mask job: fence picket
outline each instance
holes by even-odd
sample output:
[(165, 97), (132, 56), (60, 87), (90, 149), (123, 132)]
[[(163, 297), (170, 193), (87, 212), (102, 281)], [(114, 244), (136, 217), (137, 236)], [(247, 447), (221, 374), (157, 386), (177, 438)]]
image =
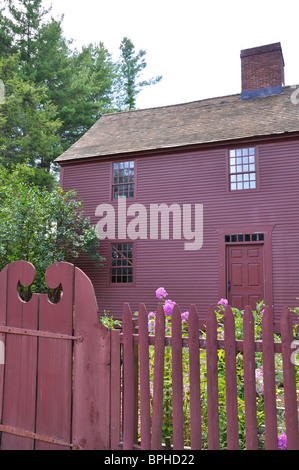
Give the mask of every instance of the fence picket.
[(233, 313), (231, 307), (227, 305), (224, 315), (224, 329), (225, 361), (226, 400), (227, 420), (227, 446), (228, 450), (239, 450), (238, 427), (238, 413), (237, 390), (236, 356), (235, 333), (235, 323)]
[[(119, 389), (112, 392), (112, 388), (120, 383), (119, 366), (111, 367), (110, 363), (115, 358), (119, 361), (120, 356), (115, 356), (112, 351), (110, 339), (111, 331), (95, 320), (98, 318), (98, 307), (92, 283), (85, 273), (78, 268), (75, 268), (74, 291), (75, 289), (74, 328), (75, 336), (82, 336), (82, 341), (76, 341), (74, 345), (74, 383), (72, 427), (73, 431), (73, 442), (79, 449), (94, 450), (100, 450), (109, 449), (110, 443), (110, 435), (107, 431), (113, 419), (111, 411), (111, 400), (119, 398)], [(112, 368), (115, 373), (118, 368), (118, 375), (115, 374), (116, 383), (110, 380)], [(112, 403), (114, 413), (118, 411), (121, 405)]]
[(292, 354), (291, 344), (293, 340), (293, 331), (291, 316), (289, 309), (284, 307), (281, 317), (281, 335), (282, 347), (283, 369), (284, 394), (285, 408), (285, 420), (287, 440), (287, 450), (299, 450), (298, 418), (296, 388), (296, 382), (295, 367), (291, 360), (291, 352)]
[(245, 407), (245, 422), (246, 444), (246, 450), (258, 450), (257, 418), (256, 395), (255, 361), (254, 340), (254, 318), (251, 310), (249, 306), (245, 306), (243, 321), (243, 344), (244, 350), (243, 354), (244, 358), (244, 385)]
[(276, 399), (275, 377), (274, 344), (273, 313), (272, 308), (265, 306), (262, 321), (262, 331), (263, 353), (263, 366), (264, 388), (264, 401), (265, 423), (265, 434), (266, 450), (278, 450), (277, 422)]
[(207, 366), (207, 385), (208, 407), (208, 446), (210, 450), (217, 450), (220, 448), (219, 435), (219, 412), (218, 407), (219, 403), (218, 398), (218, 385), (217, 352), (217, 321), (215, 313), (212, 306), (209, 306), (206, 321), (206, 344)]
[(111, 429), (110, 444), (110, 449), (117, 449), (120, 438), (121, 397), (121, 369), (120, 360), (121, 354), (120, 339), (119, 330), (111, 330), (111, 388), (110, 395), (111, 393), (110, 410), (111, 421), (110, 425)]
[(150, 410), (150, 391), (149, 368), (149, 353), (148, 330), (148, 315), (144, 304), (140, 304), (138, 314), (139, 351), (140, 371), (140, 412), (141, 434), (141, 450), (150, 450), (151, 442), (151, 436), (150, 427), (151, 423)]
[(125, 424), (123, 432), (123, 450), (132, 450), (134, 441), (134, 362), (133, 339), (133, 321), (130, 307), (127, 303), (124, 304), (122, 320), (123, 320), (123, 350), (124, 372), (124, 407), (123, 411)]
[[(7, 299), (8, 265), (0, 273), (0, 325), (7, 325), (6, 319), (7, 313)], [(3, 402), (4, 388), (4, 376), (5, 368), (3, 363), (0, 365), (0, 423), (4, 422), (3, 421), (3, 406), (1, 406)], [(5, 339), (5, 334), (0, 333), (0, 339), (4, 344), (6, 350)], [(5, 358), (3, 362), (5, 362)]]
[(182, 325), (181, 314), (177, 303), (174, 307), (172, 314), (172, 373), (173, 395), (173, 450), (184, 450), (184, 427), (183, 404), (183, 384), (182, 361)]
[(161, 450), (162, 432), (163, 397), (164, 369), (164, 360), (165, 338), (165, 318), (163, 305), (159, 302), (156, 313), (155, 336), (155, 348), (154, 371), (153, 396), (152, 426), (151, 449), (154, 450)]
[(191, 450), (201, 450), (202, 446), (201, 425), (201, 408), (200, 385), (200, 373), (199, 328), (199, 317), (195, 305), (191, 305), (189, 313), (188, 339), (189, 351), (190, 395), (190, 422), (191, 444)]

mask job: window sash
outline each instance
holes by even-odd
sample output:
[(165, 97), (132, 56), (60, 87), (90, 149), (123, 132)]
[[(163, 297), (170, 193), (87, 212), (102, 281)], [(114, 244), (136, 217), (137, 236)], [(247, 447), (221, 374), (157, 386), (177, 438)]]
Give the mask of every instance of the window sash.
[(257, 185), (256, 168), (256, 162), (255, 147), (250, 147), (248, 148), (242, 148), (234, 150), (230, 150), (229, 157), (229, 187), (231, 191), (249, 189), (256, 189)]
[(111, 285), (116, 284), (128, 285), (133, 284), (134, 280), (134, 247), (132, 242), (123, 242), (121, 243), (112, 243), (111, 248), (110, 273), (110, 281)]
[(135, 161), (126, 161), (124, 162), (117, 162), (113, 163), (112, 188), (112, 199), (115, 200), (120, 196), (124, 196), (129, 199), (134, 198), (135, 184)]

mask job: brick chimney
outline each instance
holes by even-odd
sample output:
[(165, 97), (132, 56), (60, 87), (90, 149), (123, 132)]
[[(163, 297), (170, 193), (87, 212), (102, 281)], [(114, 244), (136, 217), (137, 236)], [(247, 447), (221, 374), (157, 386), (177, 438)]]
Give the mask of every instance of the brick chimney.
[(242, 99), (269, 95), (270, 94), (278, 94), (282, 92), (282, 87), (284, 84), (284, 62), (281, 45), (280, 43), (275, 43), (273, 44), (242, 50), (240, 55), (241, 59), (242, 92), (241, 95)]

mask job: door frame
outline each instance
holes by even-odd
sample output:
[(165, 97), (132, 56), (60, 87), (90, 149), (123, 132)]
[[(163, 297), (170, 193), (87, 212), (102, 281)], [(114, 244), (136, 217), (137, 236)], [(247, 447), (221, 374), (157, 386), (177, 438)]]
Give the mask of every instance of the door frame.
[[(273, 307), (273, 285), (272, 262), (272, 232), (275, 226), (275, 225), (252, 224), (248, 225), (228, 225), (215, 227), (218, 235), (218, 267), (219, 298), (227, 298), (227, 251), (226, 247), (229, 245), (237, 246), (239, 244), (252, 244), (256, 243), (263, 244), (264, 248), (263, 259), (264, 264), (263, 268), (264, 272), (264, 301), (266, 305)], [(257, 234), (264, 233), (264, 240), (256, 242), (254, 241), (250, 242), (246, 241), (240, 242), (237, 241), (232, 243), (225, 241), (225, 236), (235, 234)]]

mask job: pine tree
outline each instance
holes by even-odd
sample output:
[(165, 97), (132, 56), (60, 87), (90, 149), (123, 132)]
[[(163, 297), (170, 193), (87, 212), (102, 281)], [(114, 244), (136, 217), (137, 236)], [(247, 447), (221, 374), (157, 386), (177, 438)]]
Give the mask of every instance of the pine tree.
[(3, 8), (0, 8), (0, 58), (3, 57), (7, 57), (12, 54), (16, 52), (17, 52), (17, 48), (13, 46), (14, 39), (13, 36), (12, 27), (12, 23), (7, 17), (5, 14), (5, 7), (1, 7)]
[[(31, 76), (37, 85), (45, 85), (47, 89), (47, 97), (57, 108), (59, 118), (61, 122), (60, 135), (64, 151), (68, 148), (90, 128), (103, 113), (112, 110), (112, 89), (114, 69), (111, 56), (102, 43), (86, 46), (80, 52), (71, 50), (72, 41), (64, 38), (62, 26), (63, 17), (57, 19), (53, 19), (40, 25), (35, 36), (34, 53), (24, 69), (31, 70)], [(36, 6), (39, 6), (39, 0), (31, 0), (37, 2)]]
[(0, 76), (5, 85), (5, 100), (0, 106), (0, 163), (8, 168), (17, 163), (28, 161), (31, 167), (42, 168), (49, 172), (53, 159), (61, 153), (60, 140), (58, 132), (60, 127), (60, 123), (57, 117), (57, 111), (55, 106), (48, 100), (45, 87), (36, 85), (20, 77), (19, 73), (19, 56), (15, 55), (5, 59), (0, 59)]
[(118, 63), (117, 92), (118, 96), (117, 101), (117, 107), (121, 110), (131, 110), (136, 108), (136, 100), (137, 94), (141, 91), (143, 87), (158, 83), (163, 78), (160, 76), (138, 82), (138, 80), (146, 66), (147, 66), (145, 58), (146, 54), (146, 50), (141, 50), (136, 54), (134, 45), (131, 40), (125, 37), (122, 41), (120, 46), (121, 56)]
[(14, 46), (20, 54), (20, 59), (24, 76), (33, 81), (35, 77), (35, 69), (34, 64), (38, 43), (38, 32), (42, 24), (44, 19), (51, 9), (45, 10), (42, 5), (42, 0), (18, 0), (17, 6), (15, 0), (6, 0), (7, 9), (12, 19), (10, 22), (10, 27), (14, 40)]
[(64, 114), (61, 118), (63, 122), (62, 135), (62, 139), (68, 146), (75, 142), (80, 137), (100, 118), (102, 114), (112, 111), (112, 92), (114, 73), (114, 65), (112, 61), (111, 56), (102, 43), (82, 47), (80, 52), (76, 51), (71, 60), (72, 73), (69, 77), (70, 80), (67, 89), (67, 94), (68, 98), (63, 108)]
[(146, 66), (146, 51), (140, 50), (137, 54), (131, 40), (125, 37), (120, 45), (121, 59), (115, 63), (111, 55), (101, 42), (83, 47), (81, 51), (72, 50), (72, 41), (64, 37), (62, 25), (63, 17), (55, 19), (49, 16), (51, 9), (47, 10), (43, 7), (43, 0), (1, 0), (4, 7), (0, 8), (0, 80), (5, 83), (6, 97), (5, 104), (0, 106), (0, 159), (5, 165), (30, 159), (30, 164), (49, 172), (57, 155), (67, 149), (83, 135), (104, 113), (136, 108), (136, 97), (143, 87), (157, 83), (162, 77), (140, 81), (141, 76)]

